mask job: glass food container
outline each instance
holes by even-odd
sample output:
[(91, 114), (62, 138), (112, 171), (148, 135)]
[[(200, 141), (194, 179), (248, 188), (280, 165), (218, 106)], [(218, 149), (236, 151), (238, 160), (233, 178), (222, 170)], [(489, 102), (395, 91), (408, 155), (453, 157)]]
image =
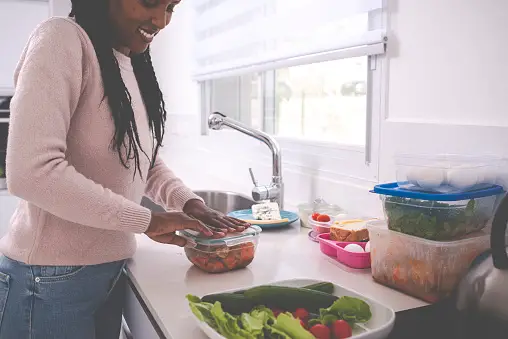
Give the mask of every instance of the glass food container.
[(395, 231), (431, 240), (444, 241), (456, 239), (464, 235), (483, 229), (493, 216), (499, 197), (504, 194), (504, 189), (499, 186), (464, 193), (446, 194), (418, 192), (404, 189), (400, 187), (396, 183), (377, 185), (373, 192), (379, 194), (383, 203), (384, 212), (387, 220), (389, 229)]
[(212, 239), (199, 236), (197, 232), (187, 230), (179, 232), (179, 235), (190, 240), (188, 244), (184, 249), (186, 255), (190, 262), (199, 268), (210, 273), (220, 273), (245, 268), (253, 261), (259, 238), (261, 232), (261, 228), (257, 226), (252, 226), (241, 233), (230, 233), (227, 237), (219, 239)]
[(321, 199), (317, 199), (312, 203), (302, 203), (297, 206), (299, 213), (300, 222), (302, 227), (309, 228), (313, 228), (313, 225), (309, 224), (309, 220), (313, 213), (327, 214), (332, 219), (333, 219), (345, 213), (343, 209), (337, 205), (327, 203)]

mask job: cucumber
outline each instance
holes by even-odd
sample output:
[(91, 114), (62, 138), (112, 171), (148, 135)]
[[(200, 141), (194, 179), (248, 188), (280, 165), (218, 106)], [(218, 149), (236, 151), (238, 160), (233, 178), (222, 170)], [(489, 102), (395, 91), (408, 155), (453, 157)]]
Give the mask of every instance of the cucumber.
[(260, 286), (249, 289), (244, 292), (244, 296), (256, 305), (262, 305), (276, 307), (285, 310), (294, 310), (298, 308), (305, 308), (308, 312), (315, 313), (319, 313), (319, 308), (328, 308), (339, 298), (328, 293), (301, 288), (297, 288), (278, 286)]
[[(324, 292), (324, 293), (333, 294), (334, 292), (334, 286), (332, 283), (328, 282), (320, 282), (312, 284), (300, 288)], [(245, 290), (239, 290), (234, 292), (232, 293), (234, 294), (244, 294)]]
[(305, 289), (306, 289), (323, 292), (325, 293), (332, 294), (334, 293), (334, 284), (333, 284), (329, 282), (320, 282), (318, 283), (313, 284), (306, 286), (302, 287)]
[(224, 311), (234, 315), (239, 315), (243, 313), (249, 313), (255, 306), (250, 299), (246, 298), (243, 294), (225, 293), (221, 293), (217, 294), (213, 294), (205, 296), (201, 299), (202, 301), (214, 304), (216, 301), (220, 302)]

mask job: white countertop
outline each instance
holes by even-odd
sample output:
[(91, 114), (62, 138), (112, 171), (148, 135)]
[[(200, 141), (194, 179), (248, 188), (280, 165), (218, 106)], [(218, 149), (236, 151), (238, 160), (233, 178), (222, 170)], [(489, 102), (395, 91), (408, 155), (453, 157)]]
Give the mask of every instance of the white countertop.
[(208, 274), (193, 266), (187, 259), (183, 250), (177, 247), (155, 243), (145, 236), (139, 236), (137, 254), (128, 262), (128, 275), (166, 337), (176, 339), (198, 339), (207, 337), (199, 330), (192, 318), (185, 295), (190, 294), (202, 296), (210, 293), (268, 283), (273, 281), (300, 278), (305, 278), (330, 281), (376, 300), (398, 311), (425, 306), (424, 302), (373, 282), (370, 270), (352, 270), (321, 253), (318, 245), (307, 238), (308, 229), (300, 228), (298, 223), (291, 227), (283, 230), (263, 231), (259, 243), (254, 260), (250, 266), (241, 270), (219, 274)]

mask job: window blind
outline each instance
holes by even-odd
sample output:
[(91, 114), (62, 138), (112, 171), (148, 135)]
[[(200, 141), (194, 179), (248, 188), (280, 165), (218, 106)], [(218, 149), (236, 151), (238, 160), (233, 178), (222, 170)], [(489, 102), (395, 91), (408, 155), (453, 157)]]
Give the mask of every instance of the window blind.
[(373, 24), (373, 14), (381, 12), (383, 0), (193, 0), (195, 15), (195, 50), (196, 64), (195, 79), (203, 80), (297, 65), (312, 62), (323, 61), (327, 59), (379, 54), (384, 53), (385, 31)]

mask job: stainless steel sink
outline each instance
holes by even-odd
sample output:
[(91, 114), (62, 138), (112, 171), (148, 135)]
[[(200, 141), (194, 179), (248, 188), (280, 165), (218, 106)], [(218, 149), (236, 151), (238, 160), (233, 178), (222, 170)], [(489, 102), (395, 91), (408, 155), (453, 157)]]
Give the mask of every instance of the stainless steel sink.
[[(209, 207), (225, 214), (235, 210), (250, 209), (255, 202), (251, 199), (244, 195), (237, 193), (225, 191), (195, 191), (194, 193), (202, 198)], [(164, 210), (162, 207), (154, 203), (145, 196), (140, 204), (156, 212), (163, 212)]]
[(232, 211), (246, 209), (250, 209), (255, 202), (251, 199), (241, 194), (232, 192), (222, 191), (195, 191), (194, 193), (201, 197), (209, 207), (222, 213), (226, 214)]

